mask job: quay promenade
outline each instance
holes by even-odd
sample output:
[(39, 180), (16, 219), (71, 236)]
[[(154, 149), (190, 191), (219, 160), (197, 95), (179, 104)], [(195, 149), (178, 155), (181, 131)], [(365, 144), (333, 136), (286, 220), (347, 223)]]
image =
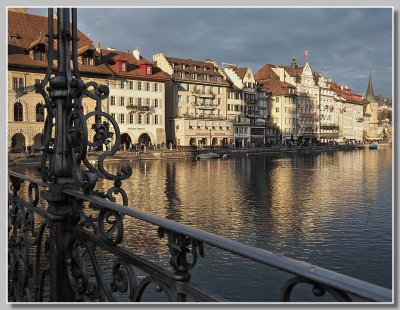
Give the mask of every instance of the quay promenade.
[[(111, 158), (107, 158), (104, 162), (113, 161), (138, 160), (182, 159), (195, 159), (197, 155), (209, 152), (214, 152), (220, 154), (221, 156), (225, 154), (229, 156), (247, 156), (251, 154), (279, 154), (298, 153), (302, 154), (324, 152), (347, 151), (362, 149), (366, 148), (367, 146), (360, 144), (356, 144), (352, 145), (324, 145), (302, 146), (276, 146), (268, 147), (246, 148), (199, 148), (181, 147), (169, 149), (132, 151), (119, 151)], [(24, 153), (10, 153), (8, 157), (8, 166), (23, 165), (33, 165), (40, 164), (41, 158), (41, 153), (34, 153), (28, 159)], [(95, 161), (102, 152), (89, 152), (88, 157), (90, 161)]]

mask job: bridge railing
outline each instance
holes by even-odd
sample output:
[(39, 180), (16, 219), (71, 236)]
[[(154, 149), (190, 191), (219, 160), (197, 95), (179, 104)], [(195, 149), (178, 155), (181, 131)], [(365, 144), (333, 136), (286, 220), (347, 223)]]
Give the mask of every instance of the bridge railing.
[[(198, 229), (118, 204), (105, 198), (106, 194), (98, 193), (94, 195), (75, 188), (66, 188), (62, 190), (63, 198), (73, 206), (68, 214), (57, 215), (46, 210), (46, 204), (40, 197), (49, 185), (40, 180), (10, 171), (9, 174), (11, 191), (8, 196), (9, 214), (9, 301), (54, 301), (59, 294), (57, 286), (62, 283), (62, 294), (65, 301), (140, 302), (144, 293), (152, 286), (169, 301), (176, 302), (190, 301), (211, 302), (228, 301), (192, 283), (190, 271), (195, 267), (199, 258), (207, 254), (209, 246), (237, 255), (258, 263), (260, 269), (271, 267), (284, 271), (293, 276), (281, 286), (276, 302), (286, 302), (291, 300), (293, 290), (297, 284), (309, 285), (311, 295), (322, 296), (326, 293), (331, 295), (335, 300), (344, 302), (359, 301), (388, 303), (392, 301), (392, 291), (388, 289), (322, 268), (232, 240)], [(154, 259), (146, 258), (125, 247), (121, 243), (124, 237), (124, 225), (133, 219), (146, 222), (153, 226), (169, 253), (170, 268), (155, 263)], [(54, 258), (51, 244), (59, 236), (55, 228), (58, 223), (64, 223), (63, 232), (63, 241), (59, 243), (60, 253), (66, 253)], [(57, 265), (63, 265), (65, 270), (56, 276)]]

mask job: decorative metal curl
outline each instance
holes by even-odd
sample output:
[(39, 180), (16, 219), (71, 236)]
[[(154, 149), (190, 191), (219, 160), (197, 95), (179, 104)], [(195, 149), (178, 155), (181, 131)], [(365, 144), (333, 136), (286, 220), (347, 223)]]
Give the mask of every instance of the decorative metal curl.
[(324, 296), (326, 291), (338, 301), (341, 302), (352, 302), (351, 298), (343, 291), (322, 284), (299, 276), (288, 279), (281, 289), (280, 296), (280, 301), (285, 302), (290, 302), (291, 294), (294, 288), (297, 284), (304, 283), (312, 285), (312, 291), (315, 296), (320, 297)]
[(129, 299), (131, 301), (133, 301), (136, 293), (138, 284), (137, 277), (131, 265), (128, 264), (120, 259), (114, 261), (112, 273), (112, 277), (113, 281), (111, 284), (111, 288), (113, 292), (128, 293)]
[[(53, 47), (55, 36), (53, 26), (53, 10), (49, 8), (48, 40), (47, 44), (48, 60), (48, 65), (45, 77), (41, 84), (35, 85), (35, 91), (44, 97), (47, 114), (44, 131), (44, 142), (41, 166), (42, 179), (49, 183), (57, 183), (57, 177), (72, 177), (74, 184), (88, 193), (94, 190), (98, 177), (116, 181), (121, 181), (128, 178), (132, 173), (132, 168), (124, 167), (115, 175), (105, 171), (103, 162), (106, 158), (114, 155), (119, 148), (120, 142), (120, 133), (118, 125), (110, 115), (102, 111), (101, 101), (108, 97), (110, 91), (106, 85), (99, 85), (95, 82), (83, 83), (78, 68), (77, 51), (78, 47), (77, 26), (77, 10), (72, 8), (72, 35), (69, 30), (70, 14), (69, 9), (62, 13), (62, 22), (58, 24), (63, 30), (57, 29), (58, 49), (59, 56), (58, 71), (55, 77), (50, 78), (53, 71), (54, 51)], [(90, 163), (87, 157), (87, 150), (92, 147), (99, 149), (110, 144), (115, 132), (116, 142), (112, 149), (101, 155), (96, 168)], [(83, 111), (82, 100), (84, 96), (96, 101), (95, 110), (84, 115)], [(88, 132), (87, 123), (90, 117), (95, 117), (90, 129), (94, 131), (94, 141), (88, 141)], [(58, 123), (66, 121), (67, 137), (59, 136), (64, 133)], [(59, 161), (63, 164), (57, 164), (57, 159), (63, 156), (69, 161)], [(81, 170), (82, 161), (89, 170)], [(110, 129), (110, 123), (114, 128), (114, 133)], [(73, 68), (72, 72), (70, 62), (72, 60)], [(50, 81), (50, 87), (44, 90)]]
[[(191, 238), (173, 231), (169, 231), (159, 226), (158, 231), (159, 237), (162, 238), (167, 234), (168, 240), (168, 244), (170, 251), (170, 265), (174, 268), (175, 272), (175, 279), (179, 281), (186, 281), (190, 279), (190, 274), (188, 271), (192, 269), (195, 265), (197, 261), (197, 254), (204, 258), (204, 247), (202, 242)], [(192, 253), (192, 261), (191, 263), (187, 261), (187, 253)], [(190, 251), (189, 246), (192, 246)]]

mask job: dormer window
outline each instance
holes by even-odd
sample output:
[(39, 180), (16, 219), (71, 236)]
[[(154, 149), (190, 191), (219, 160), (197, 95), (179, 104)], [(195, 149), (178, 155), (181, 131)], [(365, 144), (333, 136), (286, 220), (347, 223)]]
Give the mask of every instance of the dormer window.
[(193, 73), (192, 72), (191, 77), (192, 79), (197, 80), (197, 74)]
[(180, 78), (184, 78), (184, 73), (182, 72), (178, 72), (178, 77)]
[(186, 67), (185, 63), (184, 65), (183, 63), (182, 68), (185, 69)]
[(197, 70), (197, 66), (194, 66), (194, 70)]
[(152, 72), (150, 71), (152, 71), (151, 68), (152, 70), (151, 66), (146, 66), (146, 74), (151, 75)]
[(125, 62), (121, 62), (120, 66), (120, 70), (126, 72), (126, 63)]

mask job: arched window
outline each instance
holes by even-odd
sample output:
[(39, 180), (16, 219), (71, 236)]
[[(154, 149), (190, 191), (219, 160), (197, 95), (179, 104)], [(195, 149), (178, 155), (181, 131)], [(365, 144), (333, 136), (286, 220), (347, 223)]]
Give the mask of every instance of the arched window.
[(23, 107), (21, 103), (20, 102), (16, 102), (14, 105), (14, 121), (21, 122), (23, 121)]
[(42, 103), (38, 103), (36, 106), (36, 122), (44, 122), (44, 107)]

